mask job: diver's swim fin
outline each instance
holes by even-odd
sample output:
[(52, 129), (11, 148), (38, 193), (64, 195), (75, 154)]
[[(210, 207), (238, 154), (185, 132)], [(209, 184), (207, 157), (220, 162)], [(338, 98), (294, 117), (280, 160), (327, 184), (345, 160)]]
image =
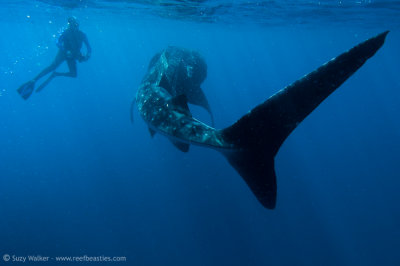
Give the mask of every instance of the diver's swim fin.
[(34, 81), (30, 81), (26, 83), (25, 83), (18, 88), (17, 91), (21, 96), (24, 100), (27, 100), (30, 96), (32, 93), (34, 89), (35, 83)]
[(50, 83), (50, 81), (56, 76), (53, 72), (36, 90), (36, 92), (39, 92)]

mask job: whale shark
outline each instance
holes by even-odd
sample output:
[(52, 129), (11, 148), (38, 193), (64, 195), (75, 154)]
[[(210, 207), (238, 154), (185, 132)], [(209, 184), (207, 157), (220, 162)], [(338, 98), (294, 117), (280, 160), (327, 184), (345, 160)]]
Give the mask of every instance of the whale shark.
[(212, 118), (211, 109), (201, 86), (207, 75), (207, 66), (203, 57), (198, 52), (180, 47), (170, 46), (155, 55), (151, 60), (146, 73), (138, 89), (133, 103), (137, 105), (140, 115), (147, 124), (152, 137), (157, 133), (164, 135), (181, 151), (188, 152), (190, 145), (204, 146), (221, 152), (232, 166), (244, 180), (257, 199), (265, 208), (274, 209), (276, 205), (277, 191), (277, 185), (274, 164), (275, 157), (280, 147), (289, 135), (314, 109), (351, 76), (370, 58), (381, 48), (389, 31), (386, 31), (359, 44), (329, 61), (305, 76), (279, 91), (251, 110), (232, 125), (222, 129), (216, 129), (213, 125), (208, 125), (193, 117), (189, 108), (188, 103), (200, 106), (209, 112)]

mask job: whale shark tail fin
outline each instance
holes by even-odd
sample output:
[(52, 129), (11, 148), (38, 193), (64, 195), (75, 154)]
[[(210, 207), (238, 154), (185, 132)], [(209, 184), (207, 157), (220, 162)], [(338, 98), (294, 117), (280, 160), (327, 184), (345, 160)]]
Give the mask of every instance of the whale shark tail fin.
[(239, 148), (236, 152), (224, 153), (230, 163), (241, 175), (260, 202), (267, 208), (274, 209), (276, 201), (276, 180), (274, 168), (274, 158), (283, 142), (296, 127), (301, 122), (326, 98), (353, 74), (371, 57), (376, 53), (383, 44), (388, 30), (356, 46), (328, 62), (309, 74), (278, 92), (244, 116), (231, 126), (221, 131), (225, 140)]
[(258, 200), (265, 208), (274, 209), (276, 204), (277, 186), (274, 165), (274, 156), (265, 153), (261, 150), (243, 150), (235, 152), (223, 153), (229, 162), (243, 178), (246, 183)]

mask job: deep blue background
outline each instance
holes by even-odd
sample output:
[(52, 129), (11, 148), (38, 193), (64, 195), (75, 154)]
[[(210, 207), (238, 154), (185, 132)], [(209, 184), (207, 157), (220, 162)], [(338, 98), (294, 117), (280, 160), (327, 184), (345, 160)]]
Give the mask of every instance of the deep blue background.
[[(0, 146), (0, 253), (21, 255), (70, 256), (126, 256), (130, 265), (400, 265), (399, 161), (400, 111), (400, 31), (392, 30), (383, 48), (305, 120), (285, 142), (276, 158), (276, 169), (278, 180), (278, 201), (276, 211), (265, 210), (257, 201), (241, 178), (218, 152), (193, 146), (188, 154), (184, 154), (175, 149), (166, 138), (157, 135), (151, 140), (146, 126), (135, 110), (135, 124), (129, 122), (129, 107), (152, 56), (170, 44), (196, 49), (202, 53), (208, 63), (208, 75), (203, 87), (214, 113), (217, 127), (222, 128), (231, 124), (252, 108), (280, 89), (352, 46), (386, 29), (376, 28), (302, 26), (266, 27), (251, 25), (202, 24), (161, 19), (120, 16), (109, 13), (62, 10), (43, 12), (18, 9), (10, 12), (0, 20)], [(57, 78), (41, 92), (24, 102), (15, 91), (18, 86), (32, 78), (53, 60), (57, 51), (54, 37), (71, 14), (78, 16), (93, 48), (92, 60), (78, 65), (78, 79)], [(204, 110), (193, 108), (194, 115), (205, 121), (210, 121)]]

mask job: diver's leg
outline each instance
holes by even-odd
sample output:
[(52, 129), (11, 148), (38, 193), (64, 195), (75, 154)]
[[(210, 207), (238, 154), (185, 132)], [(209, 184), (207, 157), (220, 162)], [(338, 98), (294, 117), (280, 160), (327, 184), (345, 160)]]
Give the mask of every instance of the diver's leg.
[(69, 68), (69, 72), (64, 73), (56, 72), (52, 73), (56, 76), (73, 77), (73, 78), (77, 77), (77, 67), (76, 60), (72, 59), (67, 59), (67, 63)]
[(65, 73), (53, 72), (48, 79), (41, 84), (37, 89), (36, 92), (37, 92), (41, 91), (44, 87), (48, 85), (53, 78), (60, 76), (71, 77), (75, 77), (77, 76), (77, 72), (76, 61), (72, 59), (67, 60), (67, 61), (69, 69), (69, 72)]
[(53, 71), (66, 59), (61, 51), (59, 51), (56, 57), (50, 66), (47, 67), (40, 72), (32, 81), (35, 82), (44, 76)]

